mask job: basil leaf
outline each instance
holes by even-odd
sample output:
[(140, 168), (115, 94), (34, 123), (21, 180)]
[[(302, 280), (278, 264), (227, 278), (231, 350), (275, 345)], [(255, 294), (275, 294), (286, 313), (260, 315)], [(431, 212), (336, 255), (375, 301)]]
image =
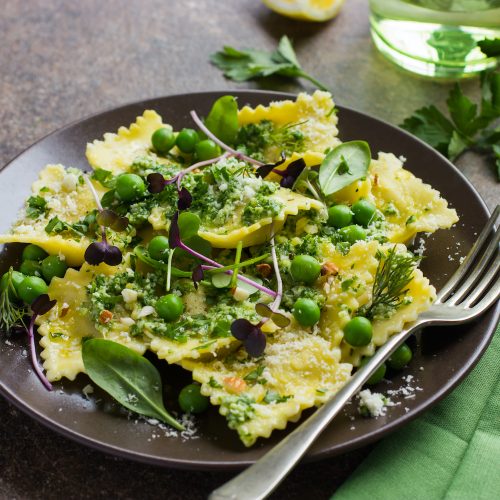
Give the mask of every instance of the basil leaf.
[(320, 167), (318, 181), (323, 193), (328, 196), (351, 184), (353, 182), (366, 176), (371, 159), (371, 154), (369, 146), (365, 141), (352, 141), (341, 144), (328, 153), (324, 159)]
[(116, 183), (116, 178), (111, 171), (100, 168), (96, 168), (92, 174), (92, 178), (96, 180), (103, 186), (110, 189), (114, 188)]
[(226, 144), (234, 144), (238, 133), (238, 108), (235, 97), (228, 95), (220, 98), (214, 103), (210, 112), (205, 120), (205, 124), (210, 131), (218, 138)]
[(104, 390), (125, 407), (139, 414), (158, 419), (170, 425), (178, 430), (184, 430), (184, 427), (173, 418), (164, 407), (162, 399), (162, 384), (160, 376), (156, 368), (145, 358), (134, 351), (118, 343), (103, 339), (90, 339), (83, 342), (82, 354), (85, 370), (93, 382)]

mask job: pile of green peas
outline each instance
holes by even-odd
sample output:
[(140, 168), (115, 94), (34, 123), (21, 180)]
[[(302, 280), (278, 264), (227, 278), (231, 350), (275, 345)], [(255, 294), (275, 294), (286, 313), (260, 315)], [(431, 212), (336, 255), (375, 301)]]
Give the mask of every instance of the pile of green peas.
[(161, 155), (166, 155), (175, 145), (184, 154), (194, 155), (195, 161), (203, 161), (213, 159), (221, 155), (221, 149), (215, 142), (210, 139), (201, 139), (196, 131), (190, 128), (184, 128), (176, 134), (173, 130), (171, 126), (166, 126), (158, 129), (152, 134), (152, 145), (155, 151)]
[[(37, 245), (29, 244), (24, 249), (21, 256), (22, 261), (18, 271), (12, 271), (12, 282), (14, 289), (9, 291), (10, 297), (13, 299), (19, 298), (26, 303), (30, 304), (41, 295), (47, 293), (48, 285), (54, 277), (63, 277), (68, 267), (64, 260), (61, 260), (59, 256), (55, 255), (50, 255)], [(9, 271), (2, 276), (0, 283), (0, 290), (3, 291), (7, 288), (9, 279)]]
[(332, 227), (338, 229), (343, 240), (352, 244), (361, 240), (366, 240), (367, 236), (365, 229), (373, 220), (376, 214), (376, 206), (368, 200), (364, 199), (360, 199), (350, 207), (344, 204), (340, 204), (331, 206), (328, 211), (328, 217), (327, 224)]

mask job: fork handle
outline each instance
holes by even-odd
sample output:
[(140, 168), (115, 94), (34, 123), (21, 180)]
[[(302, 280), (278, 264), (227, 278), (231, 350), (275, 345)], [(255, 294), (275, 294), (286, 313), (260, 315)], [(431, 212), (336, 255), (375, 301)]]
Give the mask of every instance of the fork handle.
[(398, 334), (390, 338), (363, 367), (358, 370), (350, 380), (339, 392), (334, 395), (322, 406), (297, 428), (260, 459), (237, 476), (211, 493), (208, 500), (258, 500), (266, 498), (282, 481), (297, 463), (320, 434), (331, 421), (341, 410), (351, 397), (356, 394), (375, 371), (393, 352), (397, 347), (417, 329), (422, 327), (428, 321), (420, 319)]

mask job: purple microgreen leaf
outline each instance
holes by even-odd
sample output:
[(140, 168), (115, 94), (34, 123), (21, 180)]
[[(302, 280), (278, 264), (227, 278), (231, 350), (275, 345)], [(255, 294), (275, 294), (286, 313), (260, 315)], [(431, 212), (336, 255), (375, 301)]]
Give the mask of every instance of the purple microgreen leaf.
[(190, 113), (193, 120), (197, 125), (205, 134), (206, 136), (218, 145), (224, 150), (240, 159), (252, 164), (260, 166), (264, 164), (263, 163), (247, 156), (232, 148), (223, 142), (210, 131), (196, 113), (193, 109)]
[(185, 210), (189, 208), (191, 206), (192, 202), (192, 196), (188, 190), (184, 187), (182, 187), (178, 192), (178, 201), (177, 205), (179, 210)]
[(98, 242), (94, 242), (89, 245), (85, 251), (84, 258), (87, 263), (91, 265), (98, 265), (103, 262), (104, 262), (104, 258), (106, 254), (107, 248), (107, 244), (102, 241)]
[(254, 357), (260, 357), (264, 352), (266, 345), (266, 337), (259, 327), (257, 327), (249, 333), (247, 337), (243, 342), (243, 344), (249, 356)]
[(292, 162), (283, 171), (273, 170), (273, 172), (278, 174), (282, 176), (282, 180), (280, 182), (281, 187), (283, 187), (291, 189), (295, 182), (302, 172), (306, 167), (306, 164), (303, 158), (299, 158), (299, 159)]
[(261, 316), (272, 320), (278, 327), (283, 328), (287, 327), (290, 323), (290, 319), (286, 316), (278, 312), (272, 310), (270, 307), (263, 303), (256, 303), (255, 308), (256, 312)]
[(162, 192), (167, 184), (167, 182), (163, 175), (159, 173), (151, 173), (147, 176), (148, 188), (149, 192), (154, 194)]
[(281, 159), (276, 162), (277, 163), (266, 164), (261, 166), (257, 168), (255, 172), (258, 177), (264, 178), (271, 173), (272, 170), (282, 164), (286, 161), (286, 157), (284, 153), (281, 154)]
[[(37, 312), (34, 312), (31, 318), (28, 328), (26, 329), (29, 339), (31, 359), (33, 368), (38, 377), (44, 386), (47, 390), (52, 391), (53, 387), (43, 372), (38, 361), (37, 357), (34, 332), (34, 327), (36, 319), (38, 315)], [(45, 303), (45, 299), (42, 299), (40, 304)], [(37, 307), (35, 304), (36, 299), (31, 306), (35, 305), (35, 308)], [(53, 305), (46, 311), (50, 310)], [(49, 303), (51, 302), (49, 299)]]
[(273, 312), (270, 308), (270, 307), (263, 303), (259, 302), (260, 303), (256, 303), (255, 307), (256, 313), (263, 317), (270, 318), (272, 317)]
[(118, 214), (116, 214), (113, 210), (109, 209), (104, 209), (97, 214), (96, 219), (97, 223), (102, 226), (107, 227), (111, 227), (119, 218)]
[(192, 279), (196, 290), (198, 289), (198, 285), (204, 278), (204, 273), (202, 265), (200, 264), (195, 267), (192, 272)]
[(241, 341), (245, 340), (252, 331), (256, 328), (260, 330), (258, 326), (254, 325), (246, 319), (240, 318), (233, 321), (231, 325), (231, 332), (233, 336), (237, 339)]
[(42, 315), (46, 314), (49, 310), (53, 308), (57, 302), (56, 300), (51, 300), (48, 294), (42, 294), (35, 299), (32, 303), (30, 307), (34, 314), (38, 315)]
[(119, 265), (122, 261), (122, 254), (119, 248), (115, 246), (111, 245), (107, 245), (107, 249), (105, 254), (104, 257), (104, 262), (109, 265), (111, 266), (115, 266)]
[(172, 217), (168, 236), (170, 249), (178, 248), (182, 246), (182, 242), (180, 236), (180, 232), (178, 223), (179, 213), (177, 210)]
[(123, 216), (123, 217), (119, 215), (115, 222), (113, 222), (110, 226), (110, 228), (114, 231), (119, 232), (123, 231), (127, 228), (129, 224), (129, 220), (127, 217)]
[(289, 318), (283, 314), (274, 311), (270, 319), (280, 328), (286, 328), (290, 323), (291, 322)]

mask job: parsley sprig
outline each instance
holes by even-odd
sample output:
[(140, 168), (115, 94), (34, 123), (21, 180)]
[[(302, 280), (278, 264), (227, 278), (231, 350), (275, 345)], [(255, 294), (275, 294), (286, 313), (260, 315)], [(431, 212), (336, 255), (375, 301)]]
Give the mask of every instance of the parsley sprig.
[(321, 90), (328, 90), (327, 87), (305, 71), (301, 66), (298, 60), (290, 40), (287, 36), (283, 36), (280, 40), (277, 49), (272, 52), (268, 52), (252, 49), (241, 50), (230, 46), (224, 46), (222, 51), (217, 52), (211, 55), (210, 59), (213, 64), (223, 71), (226, 78), (236, 81), (244, 81), (263, 78), (275, 75), (291, 78), (303, 78), (309, 81)]
[(418, 109), (413, 115), (405, 120), (401, 126), (429, 144), (453, 161), (466, 150), (471, 149), (495, 157), (498, 178), (500, 182), (500, 125), (498, 121), (500, 117), (500, 72), (490, 71), (481, 74), (481, 101), (480, 105), (473, 103), (468, 97), (464, 95), (459, 84), (455, 85), (451, 91), (447, 100), (447, 105), (451, 121), (433, 105)]

